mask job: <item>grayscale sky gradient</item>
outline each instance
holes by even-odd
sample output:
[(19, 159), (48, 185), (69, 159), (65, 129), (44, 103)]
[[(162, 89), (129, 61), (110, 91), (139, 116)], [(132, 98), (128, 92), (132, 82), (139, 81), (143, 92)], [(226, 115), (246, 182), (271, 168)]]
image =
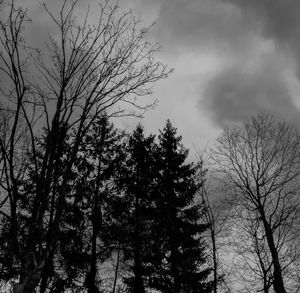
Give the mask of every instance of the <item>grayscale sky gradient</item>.
[[(299, 123), (300, 113), (300, 4), (300, 0), (130, 0), (120, 0), (119, 4), (123, 10), (132, 9), (134, 13), (140, 14), (146, 25), (156, 22), (148, 38), (163, 45), (159, 58), (175, 70), (168, 79), (158, 83), (155, 89), (155, 97), (159, 102), (156, 110), (146, 113), (143, 123), (147, 131), (155, 132), (164, 126), (166, 119), (170, 119), (183, 137), (185, 144), (192, 149), (193, 145), (203, 148), (207, 144), (211, 144), (225, 124), (244, 120), (259, 111), (269, 111), (280, 118)], [(45, 32), (51, 33), (53, 29), (41, 13), (41, 8), (36, 0), (22, 0), (22, 5), (28, 8), (33, 21), (32, 40), (38, 46), (43, 43)], [(117, 124), (131, 128), (140, 121), (133, 118), (129, 119), (121, 118)], [(85, 10), (89, 1), (92, 8), (96, 0), (80, 0), (79, 13)], [(49, 5), (58, 7), (59, 0), (48, 0)], [(96, 9), (92, 9), (91, 20), (97, 17)]]

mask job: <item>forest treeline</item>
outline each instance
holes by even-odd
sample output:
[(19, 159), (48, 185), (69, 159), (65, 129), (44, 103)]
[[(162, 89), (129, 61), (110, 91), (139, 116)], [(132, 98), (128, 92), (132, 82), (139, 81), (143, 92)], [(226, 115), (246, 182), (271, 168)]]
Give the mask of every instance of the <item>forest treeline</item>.
[[(181, 143), (181, 137), (176, 134), (176, 130), (169, 120), (157, 139), (153, 135), (145, 136), (142, 125), (138, 125), (131, 135), (114, 128), (106, 115), (97, 118), (90, 129), (83, 138), (71, 171), (65, 170), (69, 159), (71, 137), (65, 136), (61, 157), (56, 159), (56, 172), (45, 211), (42, 227), (35, 226), (35, 236), (42, 252), (49, 236), (45, 232), (55, 216), (58, 203), (63, 211), (56, 233), (56, 248), (48, 257), (38, 285), (40, 292), (65, 292), (68, 288), (75, 292), (83, 292), (85, 288), (90, 292), (148, 292), (149, 287), (160, 292), (210, 292), (211, 283), (207, 278), (211, 270), (206, 264), (206, 249), (201, 234), (209, 227), (203, 220), (203, 205), (195, 198), (204, 178), (202, 166), (187, 162), (188, 152)], [(44, 143), (42, 139), (33, 159), (29, 153), (29, 163), (19, 183), (21, 191), (17, 204), (19, 234), (18, 244), (25, 250), (26, 234), (33, 213), (35, 189), (38, 185), (39, 175), (34, 172), (34, 160), (40, 165), (45, 155)], [(9, 220), (2, 216), (1, 238), (1, 279), (6, 281), (17, 279), (20, 273), (20, 263), (15, 260)], [(68, 186), (62, 191), (62, 175), (66, 172), (70, 172)], [(57, 201), (61, 192), (64, 201)]]
[(0, 278), (2, 291), (18, 293), (49, 292), (105, 292), (218, 293), (249, 292), (280, 293), (300, 291), (299, 209), (300, 169), (300, 136), (298, 127), (277, 119), (266, 113), (257, 114), (242, 123), (226, 126), (210, 150), (196, 153), (195, 159), (182, 144), (181, 137), (169, 120), (157, 135), (146, 135), (141, 124), (130, 133), (114, 127), (111, 120), (123, 116), (140, 116), (155, 105), (155, 101), (143, 99), (152, 94), (153, 86), (168, 76), (172, 70), (157, 58), (160, 47), (147, 39), (148, 30), (131, 11), (122, 12), (115, 1), (106, 0), (100, 3), (96, 20), (88, 11), (83, 14), (79, 1), (63, 0), (60, 7), (52, 7), (50, 2), (40, 4), (41, 12), (51, 25), (51, 30), (45, 44), (36, 49), (31, 35), (33, 22), (29, 17), (30, 12), (13, 0), (0, 0), (0, 220)]

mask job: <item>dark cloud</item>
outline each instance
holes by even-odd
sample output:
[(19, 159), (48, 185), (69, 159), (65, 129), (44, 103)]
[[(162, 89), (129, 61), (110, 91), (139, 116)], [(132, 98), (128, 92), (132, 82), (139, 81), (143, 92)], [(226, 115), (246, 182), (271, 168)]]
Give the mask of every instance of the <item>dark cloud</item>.
[[(269, 40), (273, 42), (274, 46), (273, 58), (265, 60), (263, 59), (252, 60), (257, 63), (257, 67), (254, 71), (247, 69), (247, 61), (248, 55), (242, 52), (233, 67), (224, 69), (216, 76), (211, 81), (206, 91), (205, 101), (202, 103), (210, 112), (215, 122), (220, 125), (230, 121), (240, 121), (259, 111), (269, 111), (284, 119), (293, 120), (299, 119), (299, 111), (295, 105), (290, 94), (291, 90), (286, 78), (284, 76), (282, 66), (278, 64), (276, 57), (281, 55), (288, 56), (293, 60), (299, 79), (300, 65), (300, 0), (250, 0), (221, 0), (224, 4), (233, 5), (240, 10), (240, 14), (253, 32), (263, 40)], [(285, 67), (290, 66), (285, 63)]]
[[(216, 54), (220, 61), (220, 72), (210, 80), (202, 98), (201, 106), (209, 112), (218, 125), (231, 121), (239, 121), (259, 111), (266, 110), (286, 119), (299, 119), (299, 113), (294, 104), (289, 83), (284, 75), (283, 68), (288, 68), (290, 73), (294, 75), (300, 67), (300, 0), (169, 0), (153, 1), (139, 0), (140, 6), (150, 10), (156, 7), (157, 15), (157, 23), (154, 29), (154, 37), (161, 42), (167, 55), (174, 52), (180, 56), (186, 56), (191, 52), (196, 56), (208, 52)], [(265, 52), (272, 55), (272, 58), (258, 57)], [(287, 59), (282, 63), (278, 62), (282, 55)], [(287, 64), (286, 60), (292, 60), (295, 64)]]
[[(188, 58), (202, 58), (207, 54), (214, 55), (220, 64), (218, 73), (211, 78), (207, 88), (202, 96), (201, 107), (210, 113), (214, 121), (219, 125), (232, 121), (238, 121), (242, 120), (258, 111), (266, 110), (285, 118), (295, 119), (299, 118), (299, 113), (293, 102), (290, 86), (283, 72), (283, 68), (294, 66), (300, 73), (300, 0), (152, 0), (121, 0), (120, 4), (122, 9), (133, 8), (134, 12), (141, 13), (142, 19), (146, 19), (146, 24), (156, 20), (156, 24), (152, 31), (151, 38), (163, 45), (163, 61), (175, 65), (176, 75), (180, 80), (182, 88), (189, 86), (188, 81), (184, 79), (186, 75), (189, 79), (203, 78), (195, 68), (202, 65), (196, 60), (192, 65), (186, 61), (184, 66), (178, 65)], [(54, 35), (56, 27), (49, 23), (49, 17), (41, 12), (41, 7), (36, 4), (36, 0), (25, 0), (32, 3), (32, 13), (33, 25), (29, 39), (34, 45), (39, 46), (49, 34)], [(276, 59), (282, 55), (291, 57), (294, 64), (279, 63)], [(273, 58), (262, 58), (258, 57), (264, 49), (266, 42), (268, 47), (266, 51), (273, 54)], [(48, 0), (50, 7), (55, 10), (60, 0)], [(168, 58), (174, 54), (180, 57), (176, 60)], [(167, 99), (171, 99), (170, 91), (165, 95)], [(214, 73), (215, 67), (209, 73), (211, 77)], [(79, 7), (85, 12), (86, 6)], [(97, 20), (96, 15), (91, 20)], [(84, 1), (78, 1), (83, 5)], [(249, 63), (253, 64), (252, 68)]]
[[(215, 49), (221, 48), (223, 51), (226, 47), (234, 51), (244, 49), (248, 46), (255, 33), (263, 38), (271, 39), (282, 49), (291, 51), (300, 62), (300, 0), (184, 0), (170, 0), (152, 1), (140, 0), (138, 6), (140, 10), (146, 11), (155, 7), (158, 12), (157, 19), (157, 24), (155, 28), (155, 36), (160, 42), (166, 46), (169, 51), (174, 50), (200, 50), (204, 48)], [(133, 4), (138, 0), (126, 0)]]
[(213, 119), (217, 124), (222, 126), (229, 122), (236, 122), (244, 120), (255, 113), (262, 111), (267, 111), (279, 117), (292, 121), (300, 120), (300, 113), (295, 106), (287, 85), (284, 74), (280, 68), (280, 64), (276, 64), (272, 58), (268, 59), (254, 70), (243, 70), (240, 66), (236, 66), (225, 69), (215, 76), (210, 82), (205, 92), (205, 100), (200, 102), (200, 106), (204, 106), (209, 112)]
[(300, 68), (300, 0), (250, 0), (222, 0), (223, 2), (232, 4), (239, 8), (241, 12), (248, 20), (256, 31), (256, 32), (261, 34), (263, 37), (272, 39), (278, 47), (279, 49), (291, 52), (296, 59), (299, 74)]
[(203, 49), (216, 50), (221, 51), (230, 47), (231, 50), (237, 48), (246, 47), (251, 34), (247, 23), (236, 6), (224, 3), (219, 0), (163, 0), (160, 7), (156, 25), (154, 29), (155, 36), (169, 52), (176, 51), (182, 52), (195, 51), (203, 51)]

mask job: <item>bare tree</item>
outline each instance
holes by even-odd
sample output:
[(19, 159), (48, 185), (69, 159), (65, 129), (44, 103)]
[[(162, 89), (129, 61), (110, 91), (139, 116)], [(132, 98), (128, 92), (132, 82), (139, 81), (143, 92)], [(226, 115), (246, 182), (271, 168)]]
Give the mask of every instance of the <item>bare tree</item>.
[(228, 237), (229, 239), (229, 245), (233, 250), (234, 254), (233, 265), (235, 269), (233, 271), (238, 281), (244, 289), (240, 289), (240, 291), (250, 292), (254, 291), (268, 293), (273, 283), (272, 263), (272, 259), (268, 248), (267, 241), (264, 235), (262, 224), (258, 217), (250, 213), (245, 211), (242, 213), (235, 211), (236, 215), (227, 219), (227, 225), (231, 227), (232, 235)]
[[(26, 11), (12, 0), (7, 2), (0, 21), (0, 70), (5, 82), (1, 84), (1, 98), (5, 106), (1, 111), (10, 114), (10, 118), (5, 127), (5, 135), (0, 136), (1, 196), (6, 209), (2, 209), (9, 229), (9, 239), (17, 274), (18, 282), (14, 287), (14, 292), (32, 292), (39, 283), (47, 262), (53, 257), (57, 244), (61, 217), (64, 212), (65, 200), (64, 196), (68, 189), (73, 164), (83, 137), (94, 121), (102, 112), (122, 103), (143, 109), (148, 108), (139, 106), (137, 97), (151, 94), (152, 84), (166, 77), (169, 71), (166, 66), (155, 60), (155, 54), (159, 48), (156, 44), (151, 44), (144, 39), (148, 29), (140, 29), (140, 20), (135, 18), (131, 13), (120, 14), (117, 5), (111, 5), (109, 0), (104, 1), (99, 10), (99, 18), (97, 24), (88, 24), (88, 12), (81, 24), (76, 21), (75, 9), (78, 1), (63, 0), (59, 14), (55, 14), (43, 3), (43, 8), (57, 29), (55, 36), (49, 38), (47, 46), (48, 52), (31, 48), (27, 45), (23, 35), (26, 26), (30, 24)], [(31, 153), (33, 170), (36, 180), (30, 196), (31, 212), (28, 216), (28, 226), (23, 227), (19, 220), (20, 211), (19, 203), (23, 188), (20, 182), (26, 178), (28, 163), (25, 158), (21, 164), (22, 151)], [(63, 145), (68, 136), (71, 143), (70, 155), (64, 163), (62, 172)], [(41, 163), (37, 158), (37, 149), (42, 137), (44, 137), (44, 148)], [(27, 147), (20, 148), (20, 142)]]
[[(295, 259), (298, 253), (295, 244), (296, 230), (296, 221), (299, 215), (299, 201), (298, 197), (300, 168), (300, 138), (299, 131), (294, 127), (284, 122), (276, 122), (273, 117), (266, 114), (259, 114), (240, 126), (230, 127), (225, 128), (223, 133), (218, 139), (213, 154), (223, 181), (231, 194), (229, 201), (236, 213), (249, 223), (248, 227), (254, 228), (254, 232), (248, 233), (255, 240), (266, 239), (268, 252), (271, 256), (273, 289), (277, 293), (285, 293), (287, 285), (283, 274)], [(261, 250), (257, 256), (261, 257)]]
[(207, 176), (209, 169), (205, 167), (205, 161), (210, 161), (208, 156), (205, 160), (206, 153), (206, 149), (202, 152), (196, 150), (196, 159), (201, 169), (199, 173), (199, 181), (202, 183), (198, 191), (199, 199), (201, 202), (200, 206), (203, 207), (203, 216), (205, 221), (208, 225), (209, 239), (209, 246), (210, 250), (209, 255), (213, 272), (213, 281), (212, 292), (216, 293), (221, 291), (221, 286), (225, 288), (226, 292), (231, 292), (222, 269), (222, 263), (220, 259), (220, 253), (223, 249), (221, 242), (224, 242), (224, 237), (226, 233), (226, 228), (224, 224), (226, 223), (227, 213), (222, 211), (222, 207), (219, 200), (217, 196), (218, 192), (214, 185), (208, 180), (213, 179), (211, 175)]
[(219, 283), (218, 270), (219, 267), (218, 262), (218, 251), (216, 241), (217, 234), (216, 227), (215, 218), (215, 214), (211, 206), (209, 199), (208, 200), (207, 190), (204, 184), (203, 183), (203, 187), (201, 189), (200, 194), (202, 198), (202, 203), (204, 206), (204, 216), (206, 221), (209, 225), (209, 228), (211, 243), (212, 260), (213, 266), (213, 293), (217, 293), (218, 289), (218, 281)]

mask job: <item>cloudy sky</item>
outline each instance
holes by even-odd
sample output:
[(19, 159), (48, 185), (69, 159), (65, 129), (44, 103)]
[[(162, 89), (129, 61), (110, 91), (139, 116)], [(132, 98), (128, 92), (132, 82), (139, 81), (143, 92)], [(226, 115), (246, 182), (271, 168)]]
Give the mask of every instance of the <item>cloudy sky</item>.
[[(164, 125), (168, 117), (178, 129), (188, 147), (196, 146), (201, 147), (212, 143), (224, 124), (241, 121), (259, 111), (268, 111), (281, 118), (293, 121), (300, 121), (300, 83), (300, 0), (118, 0), (122, 9), (132, 9), (136, 14), (140, 14), (146, 25), (156, 22), (149, 36), (152, 41), (157, 41), (163, 46), (159, 58), (175, 70), (168, 79), (161, 82), (155, 87), (155, 97), (160, 101), (155, 110), (147, 113), (143, 121), (147, 131), (155, 132)], [(37, 29), (32, 34), (38, 43), (43, 26), (51, 33), (51, 29), (43, 17), (39, 17), (40, 10), (34, 0), (25, 0), (21, 2), (30, 9)], [(132, 127), (138, 121), (122, 119), (120, 123), (126, 127)], [(82, 4), (89, 1), (81, 0)]]
[(168, 79), (157, 86), (156, 95), (159, 100), (159, 104), (155, 111), (146, 115), (145, 124), (147, 128), (160, 128), (166, 118), (170, 118), (178, 128), (188, 144), (204, 145), (215, 138), (224, 124), (240, 121), (259, 111), (269, 111), (281, 118), (300, 122), (299, 108), (300, 102), (299, 92), (300, 62), (300, 0), (295, 0), (127, 0), (123, 1), (127, 6), (140, 13), (146, 22), (157, 21), (150, 37), (163, 45), (162, 59), (176, 70)]

